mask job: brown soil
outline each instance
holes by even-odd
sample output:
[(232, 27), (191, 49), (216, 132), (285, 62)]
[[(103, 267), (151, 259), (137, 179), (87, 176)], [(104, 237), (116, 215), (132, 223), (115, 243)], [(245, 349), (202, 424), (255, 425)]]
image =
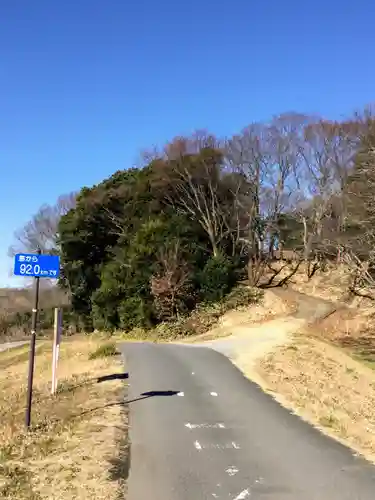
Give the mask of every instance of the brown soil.
[(314, 425), (336, 438), (341, 440), (375, 462), (375, 372), (367, 368), (347, 355), (343, 351), (311, 338), (296, 336), (291, 344), (276, 350), (257, 363), (258, 371), (269, 389), (282, 398), (276, 396), (281, 402)]

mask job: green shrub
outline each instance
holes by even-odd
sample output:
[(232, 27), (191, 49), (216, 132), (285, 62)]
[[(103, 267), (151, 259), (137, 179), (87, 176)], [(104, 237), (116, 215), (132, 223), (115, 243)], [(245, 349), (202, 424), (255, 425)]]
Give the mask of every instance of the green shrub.
[(114, 328), (113, 324), (114, 324), (113, 318), (117, 316), (117, 311), (109, 311), (109, 307), (101, 308), (98, 304), (94, 303), (92, 307), (92, 311), (93, 325), (96, 331), (105, 332), (113, 332)]
[(159, 340), (170, 340), (190, 336), (202, 334), (206, 332), (216, 324), (218, 320), (225, 312), (257, 303), (262, 296), (263, 292), (257, 289), (239, 286), (234, 289), (220, 301), (216, 302), (207, 302), (199, 304), (189, 315), (172, 322), (164, 322), (157, 325), (153, 330), (152, 335)]
[(140, 297), (134, 296), (122, 301), (118, 309), (118, 313), (120, 322), (120, 328), (127, 331), (137, 327), (146, 327), (150, 326), (151, 321), (152, 309), (152, 304), (146, 303), (146, 301)]
[(116, 346), (115, 342), (108, 342), (100, 346), (94, 351), (89, 355), (89, 359), (92, 360), (100, 358), (104, 358), (118, 355), (119, 353)]
[(198, 282), (199, 282), (201, 301), (212, 302), (220, 300), (232, 289), (236, 281), (236, 275), (233, 263), (231, 262), (229, 258), (221, 254), (209, 259), (203, 269), (198, 275)]
[(261, 299), (263, 295), (263, 291), (259, 289), (255, 288), (251, 288), (243, 286), (237, 286), (222, 300), (220, 304), (221, 308), (221, 314), (222, 314), (229, 310), (235, 309), (257, 303)]
[(139, 340), (147, 340), (150, 336), (151, 331), (152, 333), (152, 329), (148, 328), (139, 327), (135, 327), (130, 330), (120, 332), (120, 337), (124, 339)]

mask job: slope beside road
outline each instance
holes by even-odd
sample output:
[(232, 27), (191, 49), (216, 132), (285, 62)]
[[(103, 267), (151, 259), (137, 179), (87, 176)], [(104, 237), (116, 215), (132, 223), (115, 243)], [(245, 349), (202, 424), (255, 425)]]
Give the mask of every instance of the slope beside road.
[(375, 467), (353, 454), (349, 449), (325, 436), (283, 408), (256, 385), (245, 378), (242, 374), (226, 357), (210, 348), (142, 343), (127, 344), (122, 347), (129, 373), (129, 392), (131, 459), (129, 482), (129, 500), (201, 500), (210, 498), (240, 500), (246, 499), (295, 500), (369, 500), (374, 498), (375, 484)]

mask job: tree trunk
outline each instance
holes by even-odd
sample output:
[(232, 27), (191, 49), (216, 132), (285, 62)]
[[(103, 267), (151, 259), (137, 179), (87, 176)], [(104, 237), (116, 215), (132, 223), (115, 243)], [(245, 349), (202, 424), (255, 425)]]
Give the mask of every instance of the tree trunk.
[(257, 282), (255, 274), (255, 264), (252, 258), (249, 258), (248, 265), (248, 270), (247, 268), (248, 274), (248, 280), (249, 286), (255, 287), (257, 284)]

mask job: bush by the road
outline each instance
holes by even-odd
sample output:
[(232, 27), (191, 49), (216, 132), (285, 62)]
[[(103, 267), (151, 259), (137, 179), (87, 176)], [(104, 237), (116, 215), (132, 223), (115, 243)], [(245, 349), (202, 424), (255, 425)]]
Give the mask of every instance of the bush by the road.
[(236, 274), (234, 264), (226, 255), (220, 254), (218, 256), (214, 256), (209, 259), (198, 276), (201, 297), (204, 302), (214, 302), (222, 299), (233, 287), (236, 281)]
[(94, 351), (89, 354), (89, 360), (93, 360), (96, 359), (109, 357), (118, 355), (119, 353), (116, 346), (115, 342), (108, 342), (98, 346)]
[(237, 286), (228, 294), (223, 299), (216, 302), (202, 302), (190, 313), (175, 320), (162, 322), (150, 329), (143, 329), (138, 327), (124, 333), (124, 337), (143, 339), (168, 340), (203, 334), (217, 323), (220, 317), (227, 311), (249, 306), (256, 303), (261, 299), (263, 292), (259, 289), (242, 286)]

